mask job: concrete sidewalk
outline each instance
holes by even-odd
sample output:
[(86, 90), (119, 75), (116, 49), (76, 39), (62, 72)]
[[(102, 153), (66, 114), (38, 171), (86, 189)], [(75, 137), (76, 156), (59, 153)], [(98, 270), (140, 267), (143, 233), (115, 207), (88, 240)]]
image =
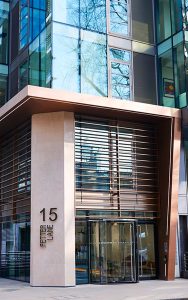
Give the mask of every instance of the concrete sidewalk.
[(150, 300), (155, 299), (182, 299), (180, 300), (188, 299), (188, 280), (178, 279), (174, 281), (169, 282), (156, 280), (150, 281), (143, 281), (137, 284), (130, 284), (108, 285), (83, 285), (75, 287), (69, 288), (57, 288), (49, 287), (45, 288), (39, 287), (34, 288), (29, 286), (29, 284), (16, 281), (8, 280), (0, 278), (0, 300), (78, 300), (137, 300), (141, 300), (146, 299)]

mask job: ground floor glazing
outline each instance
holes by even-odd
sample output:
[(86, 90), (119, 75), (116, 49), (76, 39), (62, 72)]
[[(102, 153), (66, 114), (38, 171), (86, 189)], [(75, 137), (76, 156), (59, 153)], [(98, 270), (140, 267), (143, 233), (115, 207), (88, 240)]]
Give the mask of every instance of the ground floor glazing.
[(141, 279), (154, 279), (157, 275), (157, 262), (156, 255), (157, 251), (156, 234), (156, 224), (152, 221), (140, 221), (132, 219), (114, 219), (76, 219), (76, 284), (97, 283), (105, 284), (110, 283), (137, 282)]

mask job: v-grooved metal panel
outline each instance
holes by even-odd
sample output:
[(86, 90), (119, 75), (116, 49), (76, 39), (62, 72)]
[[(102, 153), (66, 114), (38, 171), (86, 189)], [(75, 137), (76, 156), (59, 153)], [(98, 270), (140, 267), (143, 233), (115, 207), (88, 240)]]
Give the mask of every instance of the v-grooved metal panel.
[(93, 210), (104, 209), (124, 211), (158, 212), (159, 211), (158, 152), (156, 138), (157, 134), (157, 130), (154, 125), (108, 120), (93, 119), (77, 116), (75, 123), (75, 151), (76, 173), (76, 209), (89, 209)]

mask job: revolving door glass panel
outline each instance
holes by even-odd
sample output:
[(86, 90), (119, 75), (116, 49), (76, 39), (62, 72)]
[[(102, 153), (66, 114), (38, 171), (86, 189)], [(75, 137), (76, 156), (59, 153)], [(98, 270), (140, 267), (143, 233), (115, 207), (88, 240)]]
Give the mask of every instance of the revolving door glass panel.
[(139, 224), (137, 228), (138, 228), (138, 247), (139, 275), (139, 279), (144, 279), (156, 278), (157, 274), (156, 273), (156, 263), (155, 242), (155, 228), (154, 224), (150, 224), (144, 223), (146, 224)]
[(135, 222), (125, 221), (106, 221), (91, 221), (90, 224), (90, 279), (91, 283), (107, 283), (130, 282), (137, 282), (137, 266), (135, 232)]
[(76, 284), (85, 284), (89, 283), (89, 263), (88, 258), (89, 260), (88, 241), (88, 222), (83, 220), (81, 221), (76, 221), (76, 247), (75, 251), (76, 267)]

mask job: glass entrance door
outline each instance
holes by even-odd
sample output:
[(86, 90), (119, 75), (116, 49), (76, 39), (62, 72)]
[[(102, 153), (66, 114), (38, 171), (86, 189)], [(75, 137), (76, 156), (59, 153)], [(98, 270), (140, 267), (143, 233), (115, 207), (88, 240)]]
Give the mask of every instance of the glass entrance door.
[(91, 283), (107, 283), (130, 282), (137, 282), (137, 271), (136, 246), (135, 221), (118, 221), (98, 220), (96, 221), (91, 221), (90, 224), (90, 279)]
[(144, 279), (155, 278), (156, 276), (156, 267), (155, 250), (154, 235), (155, 237), (154, 230), (154, 224), (144, 223), (143, 224), (139, 224), (137, 228), (138, 232), (138, 247), (139, 275), (139, 279)]

